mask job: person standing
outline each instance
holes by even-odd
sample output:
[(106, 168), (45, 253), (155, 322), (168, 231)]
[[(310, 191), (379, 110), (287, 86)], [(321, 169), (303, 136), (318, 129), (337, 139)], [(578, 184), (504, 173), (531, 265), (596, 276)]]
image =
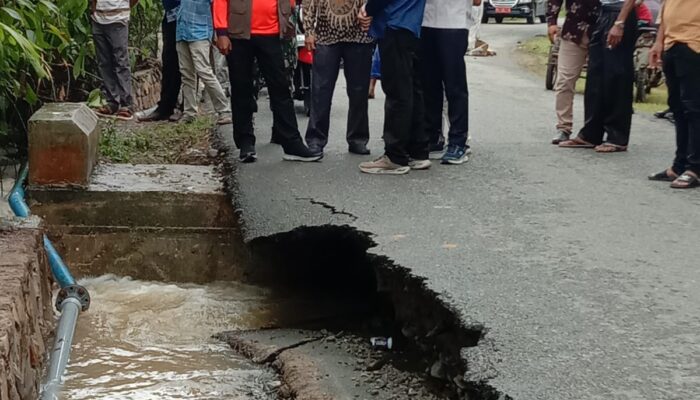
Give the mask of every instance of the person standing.
[(230, 105), (219, 82), (214, 74), (210, 60), (211, 39), (213, 35), (213, 29), (211, 9), (211, 0), (182, 0), (177, 15), (177, 26), (176, 35), (178, 56), (183, 83), (183, 100), (184, 104), (183, 117), (184, 122), (192, 122), (196, 117), (198, 112), (197, 87), (197, 76), (202, 81), (218, 116), (217, 124), (226, 124), (231, 123), (230, 112)]
[[(601, 0), (601, 13), (593, 29), (589, 49), (589, 57), (584, 101), (585, 115), (585, 122), (577, 137), (559, 143), (559, 147), (572, 148), (593, 148), (600, 153), (626, 152), (629, 140), (633, 110), (634, 62), (633, 58), (637, 36), (637, 20), (634, 12), (635, 0)], [(607, 140), (603, 139), (607, 132)]]
[(671, 188), (684, 189), (700, 186), (700, 166), (700, 5), (694, 0), (664, 0), (661, 16), (661, 23), (656, 42), (650, 53), (650, 66), (659, 68), (663, 56), (663, 68), (668, 89), (668, 104), (675, 118), (676, 140), (676, 155), (671, 167), (659, 173), (650, 176), (649, 180), (664, 181), (671, 181)]
[(359, 167), (362, 172), (372, 174), (406, 174), (412, 169), (429, 169), (430, 163), (428, 158), (429, 140), (424, 127), (424, 114), (423, 91), (420, 75), (420, 35), (426, 0), (369, 0), (357, 16), (364, 30), (369, 28), (370, 36), (378, 39), (381, 58), (382, 89), (386, 93), (384, 124), (384, 132), (385, 154), (374, 161), (361, 163)]
[(97, 109), (96, 113), (101, 116), (114, 117), (124, 120), (129, 120), (133, 118), (133, 103), (129, 53), (128, 52), (128, 45), (130, 10), (137, 4), (139, 0), (92, 0), (91, 7), (92, 31), (99, 71), (102, 81), (102, 92), (106, 99), (107, 104)]
[(569, 140), (573, 129), (573, 106), (576, 84), (587, 61), (590, 38), (590, 32), (599, 15), (600, 0), (566, 0), (566, 17), (560, 34), (558, 24), (558, 19), (564, 0), (548, 0), (547, 11), (548, 35), (552, 44), (557, 40), (557, 36), (561, 35), (557, 63), (557, 76), (555, 84), (555, 107), (557, 118), (557, 134), (551, 141), (553, 145)]
[(164, 15), (161, 27), (162, 29), (162, 52), (161, 56), (162, 72), (160, 95), (160, 99), (155, 110), (149, 114), (139, 119), (142, 122), (159, 121), (168, 120), (173, 114), (178, 104), (178, 98), (181, 87), (181, 76), (176, 44), (176, 36), (177, 14), (180, 4), (180, 0), (162, 0)]
[(222, 53), (227, 56), (232, 95), (231, 99), (233, 114), (233, 130), (234, 142), (240, 150), (240, 161), (247, 163), (254, 162), (257, 158), (255, 147), (256, 140), (253, 125), (253, 113), (257, 107), (254, 99), (253, 64), (256, 59), (264, 77), (268, 88), (276, 133), (284, 151), (284, 160), (293, 161), (317, 161), (324, 157), (322, 153), (310, 151), (304, 143), (299, 132), (289, 82), (285, 68), (282, 40), (294, 37), (295, 29), (290, 20), (293, 1), (283, 0), (214, 0), (213, 8), (214, 24), (217, 35), (217, 46)]
[(346, 139), (350, 153), (363, 155), (370, 154), (367, 144), (369, 139), (368, 97), (370, 75), (372, 63), (373, 41), (361, 28), (357, 22), (357, 16), (365, 0), (306, 0), (304, 12), (304, 26), (306, 34), (306, 48), (314, 51), (312, 74), (311, 105), (310, 118), (306, 135), (306, 141), (312, 152), (322, 152), (328, 141), (331, 107), (334, 91), (342, 60), (349, 102), (347, 117)]
[[(468, 133), (468, 88), (464, 57), (468, 47), (469, 34), (468, 25), (473, 5), (478, 5), (482, 0), (474, 0), (472, 4), (464, 0), (427, 0), (421, 36), (422, 78), (424, 86), (425, 114), (425, 129), (430, 141), (430, 155), (438, 154), (444, 164), (462, 164), (468, 160), (469, 147), (467, 143)], [(445, 96), (447, 100), (449, 123), (447, 148), (445, 151), (445, 139), (443, 135), (443, 101)]]

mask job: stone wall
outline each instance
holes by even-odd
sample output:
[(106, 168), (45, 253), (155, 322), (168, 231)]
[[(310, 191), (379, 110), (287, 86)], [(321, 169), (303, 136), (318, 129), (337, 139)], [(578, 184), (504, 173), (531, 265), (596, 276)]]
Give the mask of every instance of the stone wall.
[(39, 387), (46, 350), (46, 340), (51, 333), (54, 325), (50, 272), (42, 244), (42, 233), (36, 220), (18, 224), (0, 220), (0, 400), (26, 400), (38, 398)]
[(139, 111), (148, 109), (157, 105), (160, 98), (161, 83), (162, 75), (159, 63), (153, 62), (150, 68), (145, 69), (134, 72), (132, 76), (132, 92), (135, 110)]

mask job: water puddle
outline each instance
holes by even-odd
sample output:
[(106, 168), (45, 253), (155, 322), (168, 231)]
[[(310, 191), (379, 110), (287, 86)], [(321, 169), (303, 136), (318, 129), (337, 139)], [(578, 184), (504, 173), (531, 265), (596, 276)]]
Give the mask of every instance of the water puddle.
[(274, 374), (250, 363), (233, 353), (227, 345), (211, 338), (213, 334), (226, 330), (259, 328), (265, 324), (269, 310), (266, 292), (262, 289), (233, 282), (222, 282), (203, 285), (148, 282), (107, 275), (102, 277), (85, 279), (79, 282), (88, 288), (92, 296), (92, 308), (80, 317), (62, 397), (66, 399), (244, 399), (264, 400), (275, 398), (269, 392), (269, 384), (277, 379)]

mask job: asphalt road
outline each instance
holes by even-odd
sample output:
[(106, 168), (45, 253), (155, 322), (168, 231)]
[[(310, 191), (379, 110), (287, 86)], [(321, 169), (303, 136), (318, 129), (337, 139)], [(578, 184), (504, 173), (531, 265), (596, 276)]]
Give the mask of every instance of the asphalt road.
[[(544, 81), (516, 65), (512, 53), (517, 41), (545, 31), (544, 25), (484, 25), (482, 35), (498, 52), (497, 58), (467, 58), (470, 87), (470, 123), (474, 153), (471, 162), (462, 166), (434, 165), (430, 171), (415, 171), (406, 176), (373, 176), (361, 174), (356, 165), (367, 158), (347, 154), (343, 136), (347, 103), (342, 80), (335, 95), (331, 143), (321, 164), (297, 164), (281, 162), (281, 148), (268, 144), (271, 120), (266, 103), (257, 118), (259, 163), (239, 166), (240, 199), (247, 239), (293, 229), (301, 225), (348, 224), (374, 234), (378, 246), (372, 250), (410, 269), (463, 314), (465, 320), (484, 324), (488, 331), (476, 363), (492, 363), (497, 375), (489, 381), (496, 388), (517, 399), (700, 399), (700, 248), (695, 241), (700, 220), (700, 191), (672, 191), (667, 184), (646, 181), (646, 175), (669, 166), (674, 149), (673, 125), (646, 115), (635, 115), (630, 151), (622, 154), (599, 155), (589, 150), (558, 149), (548, 143), (554, 132), (553, 94), (544, 90)], [(381, 154), (382, 96), (370, 103), (373, 155)], [(582, 98), (576, 97), (577, 129), (582, 116)], [(321, 202), (353, 216), (332, 214)], [(300, 117), (300, 125), (305, 128), (307, 118)]]

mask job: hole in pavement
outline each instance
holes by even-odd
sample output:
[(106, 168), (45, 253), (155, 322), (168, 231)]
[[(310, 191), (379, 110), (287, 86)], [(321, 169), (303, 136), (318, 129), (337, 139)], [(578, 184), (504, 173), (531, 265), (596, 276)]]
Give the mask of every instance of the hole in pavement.
[[(476, 346), (485, 332), (480, 326), (465, 327), (453, 311), (406, 269), (369, 251), (375, 245), (370, 234), (348, 226), (301, 227), (292, 231), (258, 239), (244, 245), (230, 200), (213, 197), (199, 200), (170, 193), (112, 199), (105, 193), (77, 198), (68, 194), (32, 193), (37, 205), (68, 264), (77, 267), (77, 275), (92, 294), (92, 309), (80, 318), (63, 398), (80, 399), (115, 398), (145, 399), (178, 398), (198, 399), (221, 398), (259, 399), (290, 398), (302, 399), (365, 398), (369, 394), (379, 398), (464, 399), (499, 399), (504, 397), (484, 382), (466, 382), (463, 378), (466, 368), (460, 353), (463, 348)], [(140, 213), (117, 212), (113, 226), (100, 207), (115, 207), (115, 203), (125, 207), (139, 206), (149, 218), (140, 222)], [(392, 338), (391, 350), (371, 348), (371, 337)], [(211, 225), (175, 226), (183, 221), (209, 220)], [(197, 217), (178, 218), (196, 205)], [(66, 210), (84, 206), (86, 213), (71, 215)], [(317, 392), (308, 392), (310, 379), (319, 384)]]

